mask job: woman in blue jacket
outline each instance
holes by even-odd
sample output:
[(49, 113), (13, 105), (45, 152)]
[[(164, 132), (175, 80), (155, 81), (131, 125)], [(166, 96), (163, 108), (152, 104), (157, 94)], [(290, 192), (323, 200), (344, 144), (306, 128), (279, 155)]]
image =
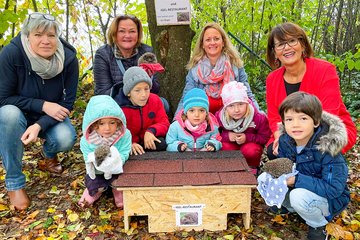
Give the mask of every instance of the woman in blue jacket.
[(70, 121), (69, 116), (75, 100), (79, 73), (78, 62), (75, 49), (59, 37), (61, 33), (60, 24), (56, 21), (54, 16), (37, 12), (29, 15), (24, 24), (21, 32), (6, 46), (2, 50), (0, 54), (0, 131), (2, 135), (0, 142), (0, 153), (6, 172), (5, 183), (11, 204), (18, 210), (26, 209), (30, 205), (30, 201), (25, 191), (25, 176), (22, 172), (23, 145), (36, 141), (38, 137), (44, 138), (43, 151), (44, 160), (38, 161), (38, 167), (42, 170), (58, 174), (62, 173), (62, 167), (57, 158), (57, 153), (70, 150), (75, 142), (76, 138), (76, 132)]
[(209, 111), (214, 114), (223, 106), (222, 101), (220, 96), (222, 88), (225, 84), (231, 81), (236, 81), (244, 83), (248, 90), (246, 93), (258, 110), (259, 108), (258, 104), (252, 92), (247, 79), (247, 75), (244, 70), (242, 61), (238, 53), (231, 42), (223, 28), (218, 23), (208, 23), (202, 30), (196, 44), (191, 58), (187, 66), (189, 71), (186, 77), (186, 81), (181, 100), (180, 101), (176, 112), (179, 112), (183, 107), (183, 98), (190, 89), (197, 88), (204, 89), (209, 99)]

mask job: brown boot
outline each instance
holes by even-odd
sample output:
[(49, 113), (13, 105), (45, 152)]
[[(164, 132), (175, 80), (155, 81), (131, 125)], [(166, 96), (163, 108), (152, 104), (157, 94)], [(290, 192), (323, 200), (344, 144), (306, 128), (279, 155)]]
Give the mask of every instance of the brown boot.
[(8, 191), (8, 195), (10, 200), (10, 204), (14, 206), (16, 210), (24, 210), (30, 206), (30, 200), (24, 189), (21, 189), (13, 191)]
[(39, 160), (38, 163), (38, 168), (43, 171), (48, 171), (52, 173), (59, 174), (61, 174), (63, 170), (63, 169), (60, 162), (58, 160), (56, 155), (54, 158), (46, 158), (43, 160)]

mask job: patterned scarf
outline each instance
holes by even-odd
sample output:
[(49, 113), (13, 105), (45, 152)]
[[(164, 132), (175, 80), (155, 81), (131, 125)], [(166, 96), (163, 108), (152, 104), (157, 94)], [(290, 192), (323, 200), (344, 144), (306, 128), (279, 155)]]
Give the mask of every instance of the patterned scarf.
[(197, 74), (201, 83), (205, 85), (204, 91), (206, 91), (207, 95), (217, 99), (220, 98), (221, 91), (223, 86), (227, 83), (235, 80), (234, 73), (231, 64), (229, 60), (225, 55), (221, 55), (221, 56), (217, 61), (215, 67), (212, 66), (208, 58), (205, 56), (199, 61), (198, 65)]
[(27, 56), (31, 64), (32, 70), (36, 72), (42, 79), (50, 79), (54, 77), (63, 71), (65, 55), (64, 51), (64, 47), (59, 38), (57, 38), (57, 49), (53, 55), (50, 60), (41, 57), (34, 52), (31, 48), (29, 40), (27, 36), (21, 33), (21, 39), (22, 45)]
[(248, 116), (244, 118), (242, 118), (236, 121), (233, 119), (226, 116), (226, 112), (225, 108), (222, 109), (220, 113), (220, 118), (223, 125), (225, 129), (232, 131), (236, 133), (241, 133), (243, 132), (250, 127), (256, 127), (255, 123), (253, 121), (254, 113), (254, 109), (252, 105), (250, 104), (248, 104), (249, 109), (250, 111)]
[[(113, 46), (113, 53), (115, 57), (115, 58), (122, 59), (127, 59), (122, 55), (121, 51), (115, 43)], [(136, 48), (133, 49), (133, 53), (130, 57), (130, 58), (137, 54), (138, 53), (138, 49)]]
[(111, 136), (107, 138), (103, 137), (100, 135), (94, 130), (89, 135), (88, 140), (90, 144), (93, 144), (98, 146), (103, 145), (111, 146), (113, 145), (115, 140), (119, 138), (121, 136), (121, 132), (122, 131), (118, 130)]
[(204, 135), (206, 132), (207, 126), (207, 122), (206, 120), (202, 123), (196, 126), (193, 126), (187, 118), (184, 122), (186, 128), (191, 132), (193, 136), (197, 138), (198, 137)]

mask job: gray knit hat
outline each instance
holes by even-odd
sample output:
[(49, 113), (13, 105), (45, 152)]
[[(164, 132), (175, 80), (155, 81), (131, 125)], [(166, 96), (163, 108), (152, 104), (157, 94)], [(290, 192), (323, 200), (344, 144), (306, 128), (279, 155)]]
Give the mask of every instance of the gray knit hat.
[(133, 66), (135, 67), (131, 67), (125, 71), (123, 78), (123, 93), (127, 96), (131, 90), (135, 87), (135, 85), (141, 82), (145, 82), (149, 84), (150, 88), (152, 87), (152, 81), (147, 73), (141, 67)]

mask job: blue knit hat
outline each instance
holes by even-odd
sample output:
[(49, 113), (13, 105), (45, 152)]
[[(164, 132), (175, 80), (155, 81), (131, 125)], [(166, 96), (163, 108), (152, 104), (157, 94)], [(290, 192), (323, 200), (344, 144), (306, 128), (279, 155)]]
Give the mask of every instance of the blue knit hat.
[(194, 88), (185, 94), (183, 101), (184, 111), (185, 115), (186, 113), (190, 108), (195, 107), (200, 107), (204, 108), (208, 113), (209, 109), (209, 103), (208, 98), (204, 90), (198, 88)]

